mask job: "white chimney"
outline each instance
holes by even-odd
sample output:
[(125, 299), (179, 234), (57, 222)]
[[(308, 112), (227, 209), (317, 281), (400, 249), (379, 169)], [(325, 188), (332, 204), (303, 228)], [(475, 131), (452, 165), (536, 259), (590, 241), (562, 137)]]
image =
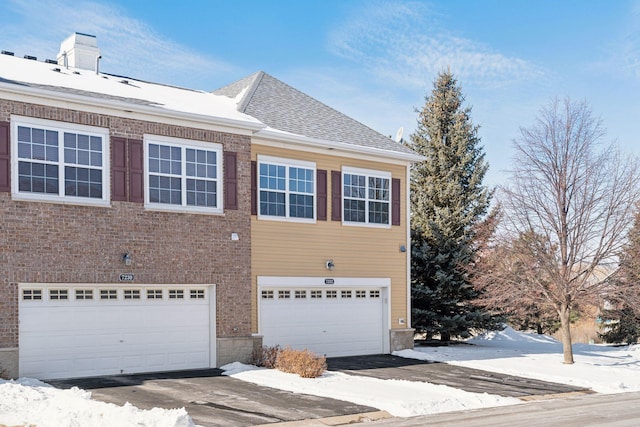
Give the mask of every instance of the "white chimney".
[(97, 61), (100, 56), (100, 51), (97, 45), (97, 40), (95, 36), (76, 32), (61, 43), (60, 51), (56, 58), (59, 65), (73, 67), (82, 69), (95, 71), (97, 66)]

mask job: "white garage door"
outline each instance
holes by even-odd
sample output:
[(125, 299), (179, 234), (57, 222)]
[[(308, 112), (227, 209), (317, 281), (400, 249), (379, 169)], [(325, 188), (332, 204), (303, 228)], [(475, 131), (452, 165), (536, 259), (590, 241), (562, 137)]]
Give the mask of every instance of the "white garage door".
[(64, 285), (50, 285), (20, 286), (19, 321), (19, 375), (46, 379), (205, 368), (214, 366), (215, 360), (215, 318), (215, 301), (213, 286), (164, 286)]
[(384, 345), (385, 323), (383, 290), (379, 288), (334, 288), (330, 289), (312, 288), (280, 288), (262, 288), (260, 296), (261, 330), (264, 345), (269, 346), (277, 345), (309, 350), (329, 357), (385, 353)]

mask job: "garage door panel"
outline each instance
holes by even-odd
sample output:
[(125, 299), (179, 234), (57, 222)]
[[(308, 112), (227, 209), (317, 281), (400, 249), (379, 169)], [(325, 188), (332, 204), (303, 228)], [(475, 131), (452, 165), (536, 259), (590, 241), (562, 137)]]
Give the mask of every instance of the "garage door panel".
[[(119, 300), (101, 300), (97, 298), (99, 288), (94, 288), (94, 300), (68, 300), (60, 302), (42, 301), (22, 301), (19, 308), (20, 318), (19, 353), (20, 375), (44, 379), (170, 370), (205, 368), (210, 367), (210, 337), (215, 324), (210, 325), (210, 313), (209, 298), (190, 300), (186, 288), (184, 300), (169, 300), (165, 289), (163, 300), (145, 300), (146, 292), (141, 288), (141, 300), (123, 300), (122, 293), (123, 287), (108, 287), (119, 291)], [(73, 285), (67, 285), (70, 289), (69, 294), (73, 295)]]
[[(271, 294), (271, 288), (261, 300), (261, 331), (265, 345), (290, 346), (297, 349), (307, 349), (319, 354), (330, 356), (340, 356), (364, 354), (378, 354), (384, 352), (384, 321), (383, 302), (380, 296), (380, 289), (374, 289), (374, 298), (368, 297), (368, 290), (357, 289), (359, 295), (367, 296), (355, 299), (356, 289), (345, 289), (347, 297), (343, 298), (342, 289), (331, 290), (330, 295), (324, 290), (308, 288), (287, 289), (282, 291), (275, 288)], [(313, 291), (322, 297), (310, 298)], [(302, 298), (295, 298), (296, 294), (306, 296)], [(289, 298), (281, 298), (284, 294)], [(328, 299), (327, 295), (335, 296)]]

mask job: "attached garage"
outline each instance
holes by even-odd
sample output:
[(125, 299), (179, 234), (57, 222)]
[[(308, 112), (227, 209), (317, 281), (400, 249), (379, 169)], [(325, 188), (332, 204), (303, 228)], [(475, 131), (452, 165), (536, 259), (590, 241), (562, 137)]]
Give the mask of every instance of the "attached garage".
[(330, 357), (389, 353), (388, 291), (390, 279), (330, 278), (292, 278), (258, 277), (259, 297), (259, 314), (260, 332), (263, 337), (263, 344), (267, 346), (279, 345), (282, 347), (289, 346), (296, 349), (306, 349)]
[(215, 367), (216, 358), (215, 301), (215, 287), (206, 285), (144, 285), (48, 284), (21, 284), (19, 302), (19, 375), (44, 379), (80, 377)]

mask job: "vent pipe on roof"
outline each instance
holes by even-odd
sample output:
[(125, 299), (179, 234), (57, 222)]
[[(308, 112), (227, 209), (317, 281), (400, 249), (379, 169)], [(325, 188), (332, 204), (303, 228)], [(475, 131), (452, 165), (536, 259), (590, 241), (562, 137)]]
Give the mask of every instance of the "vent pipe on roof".
[(97, 45), (97, 40), (95, 36), (76, 32), (66, 39), (61, 43), (60, 52), (57, 57), (58, 64), (86, 70), (95, 70), (97, 58), (100, 56), (100, 51)]
[(96, 59), (95, 64), (95, 70), (96, 74), (99, 74), (99, 64), (101, 57), (102, 56), (98, 56)]

